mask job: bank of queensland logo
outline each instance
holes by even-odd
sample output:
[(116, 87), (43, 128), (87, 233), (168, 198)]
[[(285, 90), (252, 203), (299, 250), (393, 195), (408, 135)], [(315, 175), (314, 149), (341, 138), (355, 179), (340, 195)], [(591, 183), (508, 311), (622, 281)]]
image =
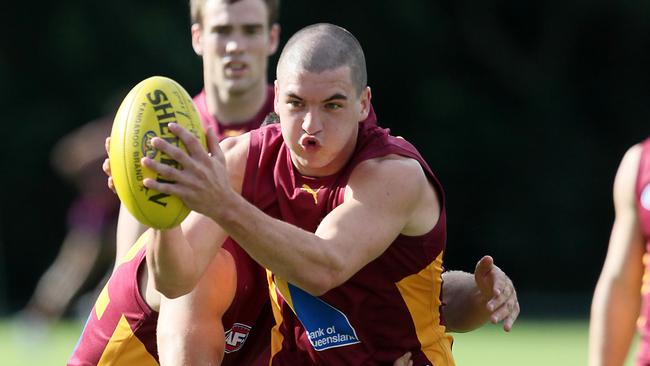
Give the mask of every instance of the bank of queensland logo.
[(250, 332), (251, 327), (244, 324), (238, 323), (234, 323), (231, 328), (225, 334), (225, 353), (230, 353), (238, 351), (244, 344)]
[(156, 156), (158, 151), (153, 147), (151, 140), (156, 136), (155, 132), (151, 131), (147, 131), (143, 136), (142, 138), (141, 147), (142, 151), (142, 155), (151, 159), (155, 159)]
[(646, 184), (640, 196), (640, 202), (642, 207), (647, 210), (650, 211), (650, 183)]

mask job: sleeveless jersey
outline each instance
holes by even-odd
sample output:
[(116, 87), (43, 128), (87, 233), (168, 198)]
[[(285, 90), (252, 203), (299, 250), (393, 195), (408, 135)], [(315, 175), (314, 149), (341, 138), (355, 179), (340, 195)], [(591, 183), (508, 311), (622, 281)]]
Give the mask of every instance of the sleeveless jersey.
[(637, 210), (640, 226), (645, 242), (645, 253), (643, 257), (643, 261), (645, 268), (645, 273), (641, 290), (642, 296), (642, 306), (638, 322), (638, 327), (641, 337), (638, 348), (637, 365), (650, 365), (650, 138), (642, 142), (642, 149), (636, 184)]
[(208, 110), (206, 98), (205, 88), (197, 95), (193, 99), (195, 105), (200, 116), (203, 126), (206, 131), (210, 127), (214, 128), (219, 140), (220, 141), (226, 137), (237, 136), (257, 128), (261, 125), (267, 115), (273, 111), (274, 91), (273, 86), (269, 85), (267, 88), (267, 97), (265, 102), (261, 109), (254, 117), (247, 121), (233, 125), (224, 125), (213, 116)]
[(157, 313), (148, 306), (140, 294), (137, 273), (146, 253), (145, 243), (148, 235), (143, 235), (129, 251), (122, 260), (98, 297), (70, 359), (67, 365), (96, 365), (100, 366), (117, 365), (157, 365), (156, 324)]
[(347, 181), (355, 166), (366, 160), (393, 154), (404, 156), (418, 161), (440, 197), (441, 209), (439, 221), (429, 233), (418, 237), (398, 236), (384, 253), (364, 267), (344, 284), (318, 297), (312, 296), (269, 272), (269, 292), (276, 321), (272, 334), (271, 365), (390, 365), (407, 351), (413, 352), (414, 365), (454, 365), (451, 349), (452, 338), (446, 334), (440, 312), (442, 301), (442, 260), (446, 238), (444, 201), (442, 187), (415, 148), (404, 140), (389, 135), (388, 131), (377, 127), (372, 123), (361, 123), (356, 147), (351, 159), (341, 171), (331, 176), (315, 178), (300, 175), (291, 162), (289, 149), (283, 142), (279, 125), (266, 126), (251, 132), (250, 148), (244, 180), (244, 194), (252, 198), (252, 203), (271, 216), (305, 229), (314, 232), (323, 217), (343, 202)]

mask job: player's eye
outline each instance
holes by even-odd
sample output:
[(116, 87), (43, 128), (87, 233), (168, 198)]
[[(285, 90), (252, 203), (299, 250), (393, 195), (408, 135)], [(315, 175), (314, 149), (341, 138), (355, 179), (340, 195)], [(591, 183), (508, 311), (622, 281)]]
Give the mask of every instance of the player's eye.
[(327, 103), (326, 105), (325, 103), (325, 108), (331, 110), (337, 110), (342, 108), (343, 106), (341, 104), (337, 103)]
[(302, 106), (302, 102), (298, 100), (292, 99), (293, 100), (288, 100), (287, 103), (290, 107), (295, 108), (300, 108)]
[(221, 26), (216, 26), (212, 27), (211, 32), (220, 35), (228, 35), (232, 33), (232, 27), (230, 26), (225, 25)]
[(249, 35), (257, 35), (262, 33), (263, 29), (262, 25), (247, 25), (243, 27), (243, 30), (244, 34)]

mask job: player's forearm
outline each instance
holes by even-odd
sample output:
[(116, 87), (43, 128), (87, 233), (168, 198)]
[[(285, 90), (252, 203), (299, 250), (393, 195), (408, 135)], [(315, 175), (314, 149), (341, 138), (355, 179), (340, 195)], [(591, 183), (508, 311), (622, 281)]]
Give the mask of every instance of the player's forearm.
[(597, 286), (592, 303), (589, 334), (589, 366), (619, 366), (623, 365), (629, 351), (632, 340), (636, 330), (636, 322), (639, 312), (640, 304), (639, 289), (625, 286), (601, 279)]
[(336, 286), (343, 280), (341, 276), (344, 260), (335, 256), (335, 250), (327, 250), (326, 242), (315, 234), (269, 216), (237, 195), (225, 208), (219, 212), (217, 217), (213, 217), (240, 245), (246, 251), (259, 263), (287, 281), (314, 295), (319, 295)]
[(147, 228), (134, 218), (129, 212), (123, 204), (120, 207), (117, 227), (116, 240), (116, 266), (119, 264), (122, 258), (134, 244), (141, 234), (145, 232)]
[(181, 229), (178, 227), (170, 230), (153, 230), (152, 241), (147, 247), (147, 264), (153, 277), (156, 290), (169, 298), (175, 298), (190, 292), (198, 281), (199, 277), (194, 253), (191, 246), (187, 244), (186, 240)]
[(483, 296), (476, 283), (472, 274), (459, 271), (448, 271), (443, 274), (443, 293), (445, 305), (443, 308), (443, 315), (445, 319), (447, 330), (453, 332), (467, 332), (478, 328), (488, 322), (490, 314), (486, 306), (488, 299)]

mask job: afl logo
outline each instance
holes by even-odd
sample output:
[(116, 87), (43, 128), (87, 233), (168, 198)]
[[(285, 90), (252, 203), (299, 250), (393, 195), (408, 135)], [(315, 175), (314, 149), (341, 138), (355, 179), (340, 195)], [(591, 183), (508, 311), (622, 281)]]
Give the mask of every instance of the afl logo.
[(156, 156), (158, 151), (152, 146), (151, 139), (156, 136), (155, 132), (151, 131), (147, 131), (143, 136), (141, 144), (141, 147), (143, 156), (147, 157), (151, 159), (155, 159)]
[(650, 211), (650, 183), (646, 184), (641, 194), (640, 199), (641, 206), (645, 209)]
[(225, 332), (225, 353), (230, 353), (235, 352), (241, 349), (245, 342), (250, 332), (251, 327), (240, 323), (233, 323), (232, 328)]

